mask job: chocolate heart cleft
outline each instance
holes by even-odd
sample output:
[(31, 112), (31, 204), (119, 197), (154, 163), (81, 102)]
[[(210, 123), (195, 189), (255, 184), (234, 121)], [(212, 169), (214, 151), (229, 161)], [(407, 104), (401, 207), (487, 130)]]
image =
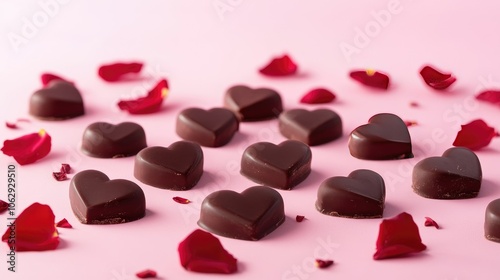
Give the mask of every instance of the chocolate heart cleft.
[(83, 99), (80, 93), (73, 83), (68, 82), (61, 80), (53, 80), (45, 87), (33, 93), (30, 99), (29, 108), (29, 113), (33, 116), (41, 119), (52, 120), (61, 120), (74, 118), (85, 114)]
[(224, 106), (236, 113), (236, 114), (241, 121), (258, 121), (276, 118), (283, 110), (281, 96), (274, 90), (266, 88), (261, 88), (253, 89), (243, 85), (239, 85), (231, 87), (227, 90), (224, 99)]

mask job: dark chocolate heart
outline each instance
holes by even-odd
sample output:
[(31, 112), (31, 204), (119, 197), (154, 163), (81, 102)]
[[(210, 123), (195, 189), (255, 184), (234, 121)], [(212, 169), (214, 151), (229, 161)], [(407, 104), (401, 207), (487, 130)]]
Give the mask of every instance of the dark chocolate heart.
[(387, 113), (381, 113), (370, 118), (367, 124), (358, 127), (352, 131), (348, 144), (351, 155), (360, 159), (383, 160), (392, 159), (413, 158), (412, 150), (411, 139), (406, 125), (403, 120), (396, 115)]
[(496, 242), (500, 242), (500, 198), (492, 201), (488, 204), (486, 208), (485, 215), (484, 232), (486, 239)]
[(224, 99), (224, 106), (229, 109), (235, 112), (241, 121), (256, 121), (276, 118), (283, 110), (281, 97), (280, 97), (279, 93), (271, 89), (263, 88), (254, 89), (241, 85), (231, 87), (227, 90)]
[(227, 144), (238, 130), (239, 126), (239, 122), (235, 114), (230, 110), (223, 108), (214, 108), (207, 111), (199, 108), (189, 108), (182, 111), (177, 117), (176, 130), (177, 134), (183, 139), (195, 142), (203, 146), (210, 147), (218, 147)]
[(146, 184), (163, 189), (178, 190), (187, 190), (196, 185), (203, 173), (203, 153), (201, 147), (196, 143), (184, 141), (180, 141), (172, 144), (167, 148), (163, 147), (149, 147), (142, 150), (138, 153), (135, 159), (134, 170), (134, 175), (137, 179)]
[(415, 165), (413, 171), (413, 182), (412, 186), (415, 193), (427, 198), (440, 199), (455, 199), (476, 197), (480, 191), (482, 176), (482, 169), (478, 158), (475, 153), (467, 148), (459, 147), (454, 147), (445, 151), (441, 157), (430, 157), (422, 160)]
[(69, 194), (71, 206), (76, 217), (84, 224), (114, 224), (128, 222), (140, 219), (145, 216), (145, 197), (141, 188), (133, 182), (122, 179), (110, 180), (106, 174), (96, 170), (85, 170), (74, 175), (70, 183)]
[(243, 154), (241, 162), (241, 174), (253, 181), (264, 185), (287, 190), (291, 189), (305, 179), (311, 173), (311, 161), (312, 155), (309, 146), (299, 141), (292, 140), (288, 140), (277, 145), (266, 142), (258, 142), (247, 147)]
[(115, 125), (103, 122), (97, 122), (90, 125), (85, 129), (82, 140), (82, 149), (84, 153), (90, 156), (100, 158), (110, 158), (125, 157), (135, 155), (141, 150), (146, 147), (146, 139), (144, 129), (138, 124), (130, 122), (126, 122)]
[(338, 138), (342, 135), (342, 122), (340, 116), (332, 110), (326, 109), (320, 109), (312, 111), (301, 109), (295, 109), (286, 111), (279, 116), (279, 127), (281, 134), (289, 139), (301, 141), (311, 146), (323, 144), (334, 140)]
[(84, 114), (84, 106), (82, 96), (76, 87), (71, 83), (59, 80), (54, 80), (45, 87), (33, 93), (30, 99), (29, 113), (38, 118), (55, 120), (72, 118), (80, 116)]
[(205, 198), (201, 206), (200, 218), (198, 222), (199, 226), (215, 234), (231, 238), (249, 240), (259, 240), (273, 231), (283, 223), (285, 219), (283, 199), (278, 192), (270, 188), (262, 186), (254, 186), (245, 190), (240, 194), (230, 190), (223, 190), (212, 193)]
[(385, 186), (383, 178), (377, 173), (373, 171), (364, 169), (352, 171), (347, 177), (338, 176), (329, 178), (322, 182), (318, 190), (316, 206), (317, 210), (324, 214), (335, 216), (353, 218), (377, 218), (382, 217), (385, 203)]

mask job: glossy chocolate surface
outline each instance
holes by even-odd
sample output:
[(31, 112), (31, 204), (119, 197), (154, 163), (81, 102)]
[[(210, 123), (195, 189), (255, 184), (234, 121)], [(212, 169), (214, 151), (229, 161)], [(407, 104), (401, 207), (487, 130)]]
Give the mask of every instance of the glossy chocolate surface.
[(144, 194), (141, 188), (133, 182), (122, 179), (110, 180), (108, 176), (99, 171), (93, 170), (85, 170), (74, 175), (71, 181), (69, 191), (71, 207), (76, 217), (84, 224), (115, 224), (128, 222), (140, 219), (145, 216), (146, 203)]
[(203, 173), (203, 152), (200, 146), (194, 142), (180, 141), (174, 143), (167, 148), (158, 146), (145, 148), (136, 155), (134, 167), (134, 176), (140, 181), (144, 183), (158, 188), (174, 190), (186, 190), (190, 189), (197, 184)]
[(430, 157), (422, 160), (415, 165), (413, 171), (413, 181), (412, 186), (414, 191), (421, 196), (428, 198), (439, 199), (455, 199), (476, 197), (480, 191), (482, 176), (482, 169), (478, 158), (475, 153), (466, 148), (460, 147), (454, 147), (445, 151), (441, 157)]
[(59, 80), (54, 80), (45, 87), (36, 91), (31, 95), (29, 106), (29, 114), (38, 118), (50, 120), (62, 120), (77, 117), (83, 115), (85, 111), (82, 96), (76, 87), (71, 83)]
[(241, 121), (257, 121), (275, 118), (283, 111), (282, 102), (279, 93), (271, 89), (263, 88), (254, 89), (241, 85), (231, 87), (227, 90), (224, 99), (224, 106), (236, 113), (236, 114)]
[(277, 191), (267, 187), (261, 186), (255, 186), (244, 190), (241, 194), (230, 190), (223, 190), (212, 193), (205, 198), (201, 206), (200, 218), (197, 224), (202, 228), (215, 234), (231, 238), (247, 240), (259, 240), (273, 231), (281, 225), (285, 219), (283, 199)]
[(485, 216), (485, 222), (484, 227), (485, 237), (489, 240), (500, 243), (500, 198), (495, 200), (491, 201), (488, 205), (486, 209)]

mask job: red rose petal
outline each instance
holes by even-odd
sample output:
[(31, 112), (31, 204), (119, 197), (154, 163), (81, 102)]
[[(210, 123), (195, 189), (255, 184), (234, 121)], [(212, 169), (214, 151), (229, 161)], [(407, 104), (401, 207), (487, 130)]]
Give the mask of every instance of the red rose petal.
[(415, 121), (410, 121), (412, 120), (408, 121), (409, 120), (405, 121), (404, 122), (407, 127), (418, 125), (419, 124)]
[(334, 264), (334, 261), (332, 260), (326, 260), (316, 259), (315, 261), (315, 265), (319, 268), (327, 268)]
[(472, 150), (477, 150), (487, 146), (496, 135), (496, 132), (494, 128), (490, 127), (481, 119), (477, 119), (467, 124), (461, 126), (461, 130), (459, 131), (454, 142), (453, 141), (453, 146), (467, 147)]
[(66, 173), (64, 172), (53, 172), (52, 174), (55, 180), (56, 179), (58, 181), (64, 181), (68, 179)]
[(23, 122), (31, 122), (29, 121), (31, 120), (27, 119), (20, 118), (18, 119), (14, 122), (6, 122), (6, 127), (13, 129), (17, 129), (18, 127), (18, 123)]
[(142, 279), (151, 278), (156, 278), (157, 276), (157, 272), (153, 270), (149, 269), (146, 269), (146, 270), (136, 273), (136, 275), (137, 277)]
[(305, 216), (297, 215), (296, 218), (296, 222), (302, 222), (305, 218)]
[(228, 252), (224, 249), (219, 239), (210, 233), (197, 229), (191, 233), (188, 237), (179, 244), (178, 250), (181, 264), (186, 270), (198, 272), (213, 273), (220, 273), (229, 274), (237, 271), (237, 260)]
[(350, 73), (350, 77), (355, 80), (367, 86), (383, 89), (387, 89), (389, 85), (389, 78), (387, 75), (377, 71), (369, 69), (362, 71), (356, 70), (358, 71), (351, 71)]
[(177, 197), (173, 197), (173, 200), (178, 203), (183, 204), (189, 204), (191, 201), (188, 199), (176, 196)]
[(287, 76), (292, 75), (296, 73), (298, 69), (298, 67), (295, 63), (288, 55), (284, 55), (284, 56), (276, 58), (273, 58), (271, 62), (267, 65), (259, 70), (260, 73), (267, 76)]
[(441, 228), (440, 227), (437, 223), (437, 222), (433, 220), (433, 219), (429, 217), (425, 217), (425, 221), (424, 225), (427, 227), (433, 226), (437, 229)]
[(71, 224), (68, 222), (66, 218), (63, 218), (63, 219), (56, 223), (56, 227), (65, 228), (73, 228)]
[(147, 95), (147, 96), (136, 99), (136, 100), (121, 101), (117, 104), (121, 110), (127, 111), (131, 114), (146, 114), (155, 112), (159, 110), (162, 104), (164, 99), (168, 94), (168, 84), (166, 80), (162, 79)]
[(315, 88), (317, 89), (313, 89), (303, 96), (300, 101), (302, 103), (311, 104), (315, 104), (328, 103), (333, 101), (336, 97), (332, 92), (326, 89), (322, 88)]
[(420, 106), (418, 102), (413, 101), (411, 102), (410, 103), (410, 107), (419, 107)]
[(379, 234), (376, 245), (376, 251), (372, 258), (378, 260), (397, 257), (412, 253), (420, 252), (426, 249), (426, 245), (423, 244), (419, 234), (418, 226), (415, 223), (411, 215), (405, 212), (404, 212), (393, 218), (389, 219), (385, 219), (380, 223)]
[[(56, 249), (59, 243), (59, 235), (55, 225), (55, 217), (51, 209), (48, 205), (37, 203), (33, 203), (20, 214), (14, 222), (15, 230), (15, 251), (37, 251), (52, 250)], [(8, 243), (11, 230), (12, 229), (8, 228), (2, 237), (2, 241)]]
[(456, 78), (450, 74), (446, 73), (442, 73), (430, 66), (426, 66), (421, 69), (420, 74), (424, 80), (426, 84), (433, 88), (437, 90), (443, 90), (447, 88), (456, 81)]
[(50, 152), (51, 148), (51, 138), (49, 134), (44, 131), (46, 130), (41, 130), (37, 133), (30, 134), (11, 140), (5, 140), (4, 145), (1, 150), (5, 155), (12, 156), (19, 164), (23, 165), (27, 164), (32, 163), (46, 156)]
[(66, 81), (69, 82), (69, 81), (59, 76), (49, 73), (43, 73), (41, 76), (41, 81), (44, 87), (48, 85), (51, 81), (56, 80)]
[(476, 99), (482, 101), (488, 102), (495, 105), (499, 105), (500, 107), (500, 90), (488, 90), (482, 92), (476, 96)]
[(98, 71), (98, 75), (104, 80), (109, 82), (113, 82), (121, 80), (125, 75), (130, 74), (137, 74), (142, 70), (143, 64), (134, 62), (135, 63), (117, 63), (106, 65), (99, 67)]
[(63, 172), (67, 174), (71, 173), (71, 168), (69, 164), (63, 163), (61, 165), (60, 172)]
[(6, 202), (2, 200), (0, 200), (0, 214), (1, 214), (6, 211), (7, 211), (7, 210), (9, 206), (10, 205)]

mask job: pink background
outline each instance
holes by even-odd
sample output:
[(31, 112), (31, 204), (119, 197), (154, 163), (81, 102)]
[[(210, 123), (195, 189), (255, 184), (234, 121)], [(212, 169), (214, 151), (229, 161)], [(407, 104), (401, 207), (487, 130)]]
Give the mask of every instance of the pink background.
[[(313, 173), (293, 191), (280, 191), (285, 201), (287, 220), (280, 228), (261, 241), (253, 242), (220, 238), (225, 248), (239, 260), (239, 272), (224, 279), (497, 279), (499, 245), (483, 238), (484, 211), (487, 204), (500, 196), (498, 166), (500, 142), (497, 138), (488, 147), (477, 152), (483, 167), (484, 180), (479, 196), (473, 199), (445, 201), (425, 199), (411, 192), (411, 167), (424, 157), (439, 155), (451, 145), (461, 125), (479, 117), (500, 130), (499, 108), (470, 99), (480, 90), (500, 86), (500, 44), (498, 12), (500, 8), (498, 1), (385, 1), (297, 1), (191, 0), (187, 1), (109, 1), (99, 4), (82, 1), (53, 2), (47, 13), (38, 1), (0, 1), (0, 47), (1, 121), (27, 117), (29, 95), (40, 87), (39, 74), (49, 71), (74, 80), (84, 96), (87, 113), (84, 117), (60, 122), (33, 120), (18, 130), (9, 130), (0, 124), (1, 140), (14, 138), (44, 128), (53, 137), (53, 149), (47, 157), (34, 164), (18, 167), (18, 212), (34, 202), (51, 205), (57, 220), (67, 218), (75, 229), (60, 229), (61, 245), (56, 251), (18, 253), (17, 273), (10, 273), (1, 256), (0, 279), (135, 279), (134, 273), (147, 268), (155, 269), (163, 279), (221, 279), (221, 275), (210, 275), (187, 272), (179, 264), (177, 244), (197, 227), (200, 203), (207, 194), (220, 189), (243, 190), (256, 184), (239, 175), (239, 162), (244, 148), (256, 141), (280, 142), (286, 139), (279, 134), (276, 121), (241, 124), (241, 130), (228, 145), (218, 149), (204, 148), (206, 172), (194, 190), (183, 192), (160, 190), (140, 183), (147, 197), (147, 217), (133, 223), (107, 226), (80, 225), (71, 210), (68, 197), (68, 182), (56, 182), (50, 175), (62, 162), (70, 163), (76, 171), (98, 168), (112, 178), (125, 178), (138, 182), (132, 175), (134, 157), (119, 159), (95, 159), (84, 156), (79, 149), (83, 128), (95, 121), (119, 122), (135, 121), (146, 129), (148, 145), (167, 146), (180, 139), (175, 133), (175, 118), (182, 108), (195, 106), (206, 108), (221, 106), (224, 90), (235, 84), (271, 87), (281, 92), (286, 109), (327, 107), (339, 113), (344, 122), (344, 136), (339, 140), (313, 148)], [(352, 220), (321, 215), (314, 208), (317, 187), (327, 177), (347, 174), (358, 168), (368, 168), (380, 173), (386, 181), (387, 192), (385, 218), (405, 211), (413, 215), (428, 251), (407, 258), (379, 261), (372, 260), (380, 220)], [(396, 161), (365, 161), (351, 157), (346, 145), (350, 131), (379, 112), (392, 112), (407, 120), (416, 120), (420, 125), (410, 128), (416, 158)], [(171, 92), (160, 113), (143, 116), (131, 116), (117, 109), (117, 100), (140, 96), (164, 75), (170, 80)], [(120, 61), (140, 60), (146, 64), (142, 81), (110, 84), (100, 80), (96, 73), (99, 64)], [(349, 69), (370, 67), (390, 73), (391, 88), (385, 92), (364, 88), (348, 78)], [(278, 79), (264, 78), (256, 71), (273, 57), (289, 53), (301, 68), (297, 77)], [(426, 62), (455, 74), (458, 80), (448, 92), (435, 92), (424, 84), (417, 72)], [(337, 102), (323, 106), (306, 106), (297, 102), (307, 90), (319, 86), (330, 88), (337, 94)], [(311, 262), (316, 257), (333, 259), (337, 264), (325, 270), (316, 269)], [(423, 226), (425, 215), (433, 218), (444, 227), (440, 230)], [(175, 204), (170, 198), (179, 195), (194, 200), (190, 205)], [(339, 47), (348, 44), (357, 49), (352, 55), (345, 55)], [(1, 155), (0, 160), (3, 175), (11, 158)], [(308, 219), (301, 224), (294, 221), (295, 215), (304, 215)], [(40, 26), (22, 33), (33, 20)], [(6, 199), (6, 183), (2, 183), (0, 198)], [(24, 38), (15, 45), (9, 41), (16, 35)], [(409, 107), (410, 101), (417, 101), (421, 107)], [(8, 224), (3, 213), (0, 224)], [(214, 5), (228, 8), (218, 12)], [(1, 254), (8, 248), (2, 243)]]

